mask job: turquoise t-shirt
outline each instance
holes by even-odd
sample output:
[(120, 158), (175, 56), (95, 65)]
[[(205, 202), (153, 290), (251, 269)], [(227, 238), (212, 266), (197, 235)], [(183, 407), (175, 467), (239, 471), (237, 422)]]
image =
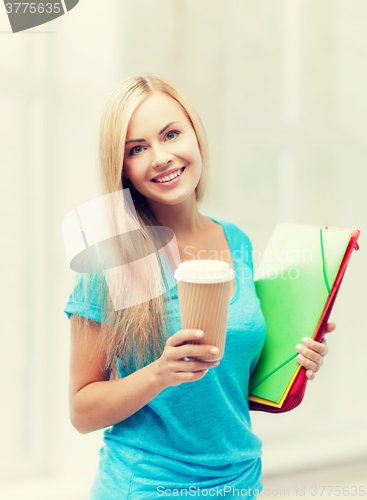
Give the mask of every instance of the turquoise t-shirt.
[[(169, 496), (187, 497), (206, 496), (213, 498), (247, 497), (255, 498), (262, 489), (261, 476), (261, 440), (252, 433), (249, 410), (248, 393), (249, 379), (259, 358), (265, 338), (265, 321), (261, 311), (253, 280), (252, 246), (248, 236), (232, 223), (212, 219), (223, 227), (232, 255), (235, 273), (235, 291), (230, 301), (225, 353), (218, 367), (211, 368), (201, 380), (167, 388), (150, 402), (130, 417), (104, 431), (104, 445), (99, 452), (100, 462), (90, 495), (89, 500), (143, 500)], [(83, 288), (79, 280), (64, 311), (70, 317), (70, 313), (81, 314), (101, 323), (102, 308), (93, 300), (88, 304), (83, 303)], [(176, 286), (168, 292), (173, 300), (169, 303), (170, 319), (170, 336), (181, 329), (178, 295)], [(122, 361), (118, 359), (118, 367), (121, 377), (126, 376)]]

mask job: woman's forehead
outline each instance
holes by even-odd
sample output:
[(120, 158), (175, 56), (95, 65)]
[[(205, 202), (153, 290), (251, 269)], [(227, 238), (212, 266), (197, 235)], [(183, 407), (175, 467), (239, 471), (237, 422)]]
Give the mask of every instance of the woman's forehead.
[(152, 126), (156, 127), (165, 126), (169, 123), (177, 121), (188, 122), (186, 114), (179, 103), (171, 97), (165, 94), (159, 93), (152, 93), (140, 104), (133, 114), (128, 126), (128, 135), (141, 130), (149, 130)]

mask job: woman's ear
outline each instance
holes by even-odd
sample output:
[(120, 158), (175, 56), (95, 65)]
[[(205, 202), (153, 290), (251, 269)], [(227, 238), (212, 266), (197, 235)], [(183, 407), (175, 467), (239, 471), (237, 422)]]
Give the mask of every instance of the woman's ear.
[(128, 175), (127, 174), (123, 168), (122, 171), (122, 175), (125, 179), (129, 179)]

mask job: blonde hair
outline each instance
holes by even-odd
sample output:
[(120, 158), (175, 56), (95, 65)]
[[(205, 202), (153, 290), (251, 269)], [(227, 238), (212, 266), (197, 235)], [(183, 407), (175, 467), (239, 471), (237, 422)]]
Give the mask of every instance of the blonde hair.
[[(119, 83), (112, 91), (106, 101), (102, 112), (99, 136), (99, 183), (102, 196), (129, 188), (138, 219), (128, 210), (127, 216), (135, 227), (139, 228), (146, 243), (146, 255), (149, 255), (147, 243), (152, 242), (144, 226), (157, 226), (161, 225), (149, 208), (144, 196), (137, 191), (129, 180), (122, 177), (126, 137), (130, 119), (137, 108), (153, 91), (165, 94), (180, 104), (195, 132), (202, 161), (202, 173), (195, 190), (197, 204), (202, 202), (207, 184), (208, 168), (208, 156), (206, 136), (201, 120), (195, 109), (186, 96), (172, 83), (158, 74), (150, 74), (128, 78)], [(106, 368), (110, 373), (110, 378), (118, 378), (117, 357), (121, 359), (127, 374), (153, 361), (161, 356), (167, 336), (167, 329), (169, 320), (163, 294), (142, 302), (135, 300), (136, 305), (115, 311), (110, 294), (107, 290), (103, 272), (97, 278), (97, 296), (106, 298), (100, 330), (98, 347), (106, 353)], [(149, 281), (156, 283), (163, 279), (167, 291), (169, 288), (156, 250), (157, 261), (160, 267), (158, 271), (149, 259), (139, 259), (139, 269), (134, 268), (134, 276), (124, 282), (123, 287), (120, 281), (115, 280), (114, 289), (118, 296), (130, 297), (134, 283), (141, 283), (143, 289), (150, 285), (145, 282), (148, 275)], [(133, 246), (115, 242), (116, 255), (124, 255), (124, 262), (132, 262), (135, 250)], [(117, 235), (122, 226), (121, 215), (112, 210), (109, 223)], [(88, 285), (92, 275), (84, 274), (84, 294), (88, 303)], [(175, 262), (168, 257), (171, 273)], [(88, 322), (87, 318), (78, 316), (78, 320)]]

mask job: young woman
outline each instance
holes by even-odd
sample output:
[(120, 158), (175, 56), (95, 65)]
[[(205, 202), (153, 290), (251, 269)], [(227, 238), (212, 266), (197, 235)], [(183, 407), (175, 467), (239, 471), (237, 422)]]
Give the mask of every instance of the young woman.
[[(72, 424), (81, 434), (104, 428), (104, 445), (100, 452), (100, 464), (93, 485), (89, 500), (138, 500), (165, 496), (256, 497), (261, 490), (261, 440), (251, 432), (248, 398), (248, 384), (264, 343), (265, 325), (254, 286), (251, 243), (247, 235), (232, 223), (216, 220), (198, 212), (204, 195), (208, 166), (205, 134), (199, 117), (187, 98), (170, 82), (154, 73), (143, 77), (129, 78), (118, 85), (109, 96), (103, 111), (100, 130), (100, 160), (102, 193), (107, 194), (129, 188), (143, 234), (145, 226), (164, 226), (173, 230), (179, 247), (181, 260), (214, 258), (227, 261), (235, 272), (230, 300), (225, 354), (221, 361), (207, 362), (192, 360), (195, 355), (216, 355), (215, 346), (184, 343), (198, 339), (198, 330), (181, 330), (177, 286), (162, 295), (134, 306), (115, 311), (102, 274), (77, 274), (77, 281), (65, 310), (71, 322), (70, 412)], [(297, 346), (299, 363), (307, 369), (307, 377), (312, 380), (319, 369), (327, 352), (326, 344), (308, 339), (305, 345)], [(326, 331), (333, 331), (336, 324), (330, 323)], [(175, 179), (164, 179), (173, 172)], [(129, 285), (122, 293), (130, 294)]]

